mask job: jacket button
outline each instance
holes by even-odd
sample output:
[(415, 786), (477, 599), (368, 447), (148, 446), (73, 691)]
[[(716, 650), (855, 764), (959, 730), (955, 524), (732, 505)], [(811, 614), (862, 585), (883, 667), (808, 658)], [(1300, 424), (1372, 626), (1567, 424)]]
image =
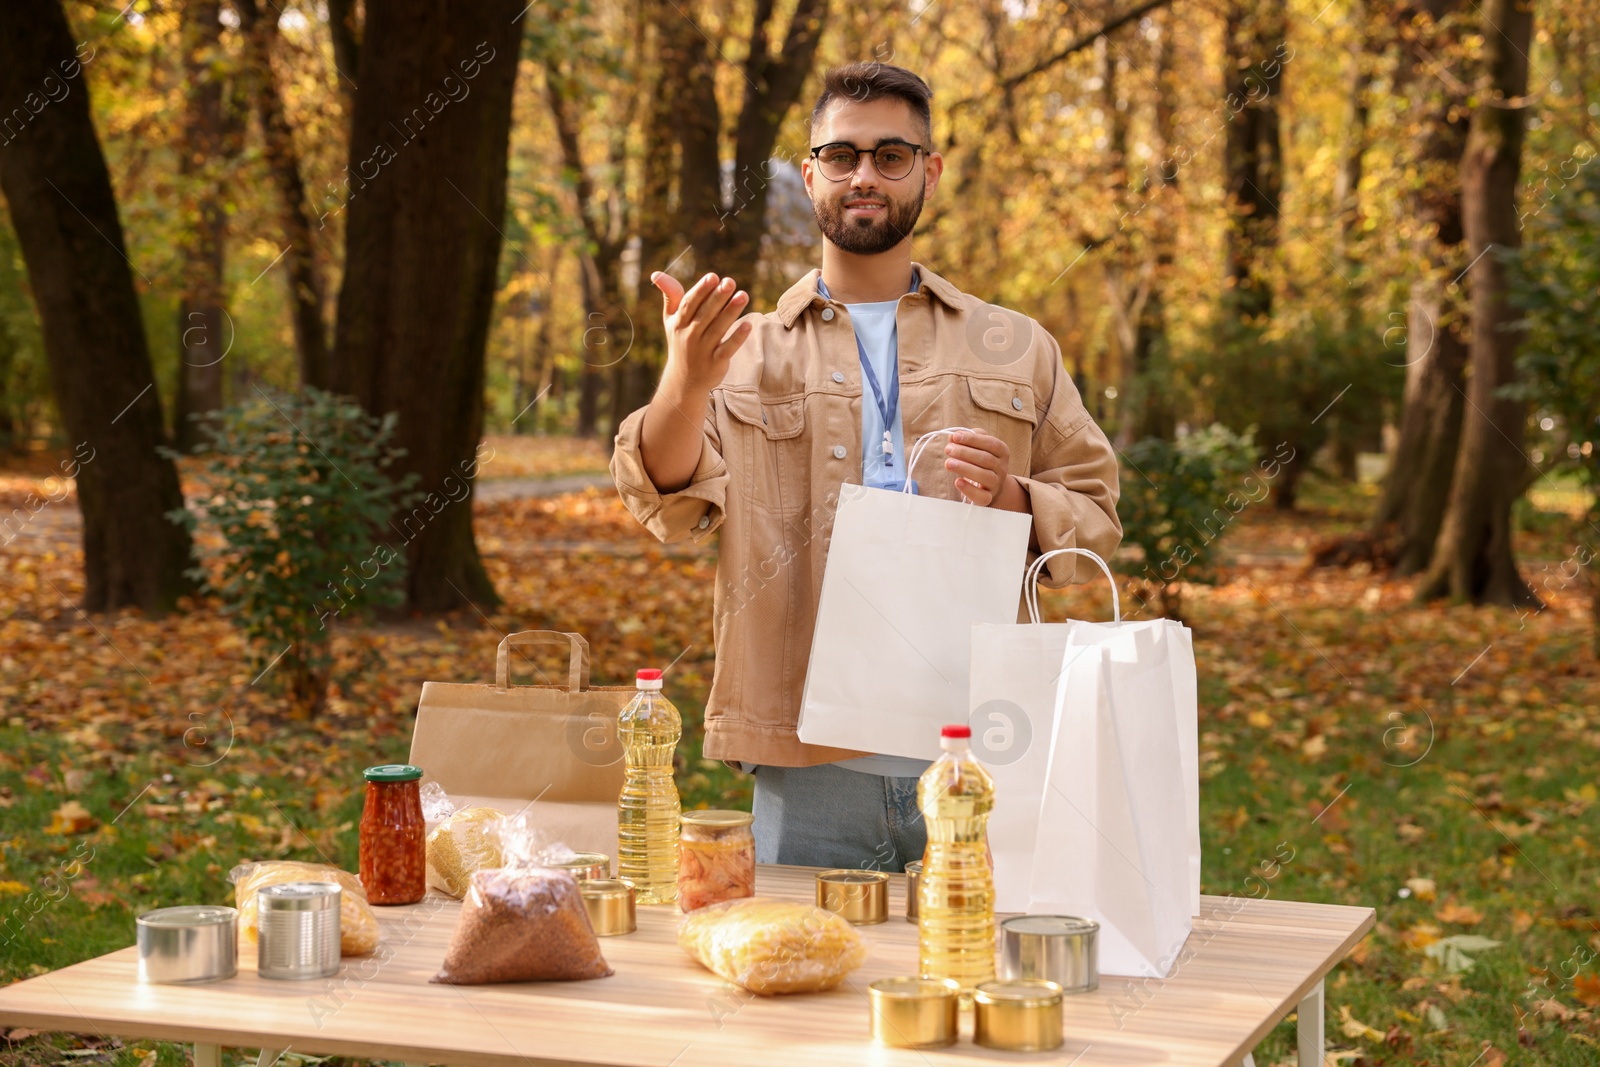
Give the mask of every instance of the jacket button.
[(841, 384), (845, 381), (845, 377), (842, 372), (834, 371), (831, 376), (834, 382)]
[(831, 321), (835, 315), (834, 310), (830, 307), (825, 307), (821, 313), (821, 318), (825, 321)]
[(837, 444), (831, 451), (835, 459), (844, 459), (847, 453), (846, 447)]
[(1023, 401), (1018, 397), (1014, 397), (1012, 401), (1012, 405), (1015, 410), (1020, 411), (1023, 409)]
[(710, 519), (708, 515), (700, 518), (698, 522), (698, 528), (704, 530), (710, 525)]

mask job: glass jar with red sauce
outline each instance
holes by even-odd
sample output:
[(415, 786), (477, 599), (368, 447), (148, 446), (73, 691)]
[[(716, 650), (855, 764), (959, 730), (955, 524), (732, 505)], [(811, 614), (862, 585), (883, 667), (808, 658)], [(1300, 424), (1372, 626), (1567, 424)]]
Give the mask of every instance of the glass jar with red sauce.
[(425, 826), (420, 801), (421, 768), (411, 765), (391, 764), (366, 768), (364, 806), (359, 828), (359, 877), (372, 905), (401, 905), (419, 902), (426, 893)]

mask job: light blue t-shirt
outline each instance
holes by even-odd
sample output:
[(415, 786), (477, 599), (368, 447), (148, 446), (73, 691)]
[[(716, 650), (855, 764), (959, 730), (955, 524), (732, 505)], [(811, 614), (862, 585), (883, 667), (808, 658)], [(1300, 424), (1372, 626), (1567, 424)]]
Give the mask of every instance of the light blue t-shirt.
[[(904, 483), (906, 458), (899, 405), (894, 405), (892, 425), (887, 427), (873, 386), (863, 370), (862, 425), (863, 485), (899, 489)], [(898, 300), (845, 305), (859, 344), (859, 350), (870, 363), (878, 385), (884, 391), (883, 400), (894, 394), (898, 376), (898, 348), (896, 322)], [(900, 777), (918, 777), (929, 765), (931, 761), (886, 755), (874, 755), (836, 762), (837, 766), (864, 773)], [(883, 450), (884, 433), (888, 429), (894, 447), (891, 455)], [(817, 289), (825, 297), (830, 297), (819, 276)], [(921, 279), (914, 273), (911, 292), (917, 291)]]

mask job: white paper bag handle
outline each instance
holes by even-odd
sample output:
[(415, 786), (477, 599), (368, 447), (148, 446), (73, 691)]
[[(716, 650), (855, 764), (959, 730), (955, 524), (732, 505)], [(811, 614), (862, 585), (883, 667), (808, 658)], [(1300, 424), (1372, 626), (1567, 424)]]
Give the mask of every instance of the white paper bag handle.
[(1048, 560), (1058, 555), (1071, 554), (1086, 556), (1095, 562), (1106, 576), (1110, 584), (1113, 602), (1113, 622), (1121, 622), (1120, 598), (1114, 577), (1109, 567), (1101, 557), (1090, 550), (1079, 548), (1064, 548), (1043, 553), (1029, 565), (1025, 577), (1024, 585), (1031, 622), (1038, 625), (1041, 621), (1038, 600), (1038, 581)]
[[(915, 465), (934, 438), (959, 432), (978, 432), (967, 427), (957, 426), (937, 430), (926, 433), (917, 438), (908, 455), (906, 471), (906, 480), (901, 492), (908, 494), (912, 492), (912, 476)], [(963, 495), (963, 501), (969, 504), (974, 503)]]

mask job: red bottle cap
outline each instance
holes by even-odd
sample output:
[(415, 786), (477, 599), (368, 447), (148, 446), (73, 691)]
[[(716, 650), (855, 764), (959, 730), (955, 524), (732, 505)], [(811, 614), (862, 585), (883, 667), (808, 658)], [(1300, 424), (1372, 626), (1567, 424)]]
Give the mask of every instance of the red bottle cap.
[(664, 672), (660, 669), (639, 669), (636, 674), (636, 681), (661, 681)]
[(963, 725), (947, 725), (942, 728), (941, 736), (948, 738), (971, 738), (971, 730), (969, 726)]

